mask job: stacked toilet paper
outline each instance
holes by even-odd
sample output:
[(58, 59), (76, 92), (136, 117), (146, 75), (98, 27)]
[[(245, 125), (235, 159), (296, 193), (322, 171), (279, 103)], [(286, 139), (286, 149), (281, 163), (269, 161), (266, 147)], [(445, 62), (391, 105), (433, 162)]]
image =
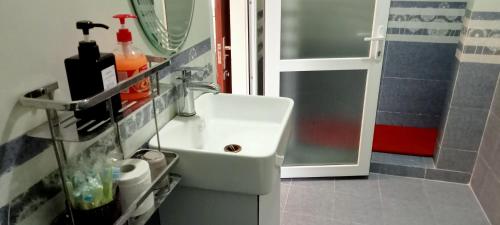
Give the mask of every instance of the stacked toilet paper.
[[(149, 165), (146, 161), (139, 159), (127, 159), (122, 162), (121, 169), (121, 175), (118, 181), (119, 190), (122, 212), (125, 212), (139, 196), (143, 192), (148, 189), (151, 185), (151, 174), (150, 170)], [(138, 216), (143, 214), (154, 206), (154, 197), (152, 192), (144, 201), (135, 211), (131, 216)]]

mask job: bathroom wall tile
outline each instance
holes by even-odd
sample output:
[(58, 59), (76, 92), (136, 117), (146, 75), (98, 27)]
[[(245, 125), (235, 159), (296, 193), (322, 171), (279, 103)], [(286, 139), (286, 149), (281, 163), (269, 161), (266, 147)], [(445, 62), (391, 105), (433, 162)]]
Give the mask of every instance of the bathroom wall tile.
[(425, 174), (425, 168), (419, 167), (414, 167), (399, 165), (386, 164), (384, 163), (371, 162), (370, 165), (370, 172), (384, 174), (400, 176), (411, 177), (420, 178), (424, 178)]
[(444, 103), (450, 83), (447, 81), (437, 81), (431, 80), (411, 79), (388, 78), (382, 78), (381, 87), (379, 99), (378, 110), (381, 111), (422, 114), (439, 115), (442, 113)]
[(384, 60), (384, 77), (416, 78), (419, 79), (450, 80), (451, 73), (453, 65), (453, 61), (456, 49), (456, 44), (427, 43), (409, 42), (389, 41)]
[(489, 168), (486, 165), (486, 163), (482, 156), (480, 151), (480, 155), (476, 161), (475, 167), (471, 178), (471, 186), (472, 190), (476, 193), (476, 196), (482, 189), (486, 180), (486, 176), (488, 172)]
[(500, 70), (500, 65), (476, 63), (461, 63), (460, 66), (459, 73), (457, 76), (452, 99), (451, 105), (455, 107), (468, 107), (489, 109), (497, 81)]
[(470, 180), (471, 174), (467, 173), (460, 172), (447, 170), (435, 169), (427, 169), (426, 172), (425, 179), (445, 181), (459, 183), (468, 183)]
[(471, 173), (476, 159), (477, 152), (473, 151), (465, 151), (447, 148), (442, 148), (440, 151), (439, 157), (435, 168), (441, 169), (457, 171)]
[(491, 166), (497, 165), (499, 161), (497, 161), (500, 156), (500, 119), (494, 114), (490, 112), (482, 140), (479, 152), (480, 156)]
[(496, 225), (500, 224), (500, 196), (499, 192), (500, 188), (500, 181), (495, 177), (493, 173), (487, 173), (487, 175), (485, 178), (484, 186), (481, 191), (477, 194), (483, 208), (486, 213), (492, 224), (492, 225)]
[(395, 125), (399, 126), (404, 125), (402, 126), (421, 127), (437, 127), (440, 123), (440, 115), (413, 114), (401, 113), (396, 112), (378, 111), (376, 118), (376, 124)]
[(497, 81), (496, 88), (492, 102), (491, 108), (491, 112), (495, 114), (499, 119), (500, 117), (500, 81)]
[(488, 112), (487, 110), (468, 108), (461, 108), (451, 107), (448, 116), (446, 123), (445, 132), (442, 140), (441, 147), (453, 148), (465, 150), (476, 151), (478, 150), (483, 132)]

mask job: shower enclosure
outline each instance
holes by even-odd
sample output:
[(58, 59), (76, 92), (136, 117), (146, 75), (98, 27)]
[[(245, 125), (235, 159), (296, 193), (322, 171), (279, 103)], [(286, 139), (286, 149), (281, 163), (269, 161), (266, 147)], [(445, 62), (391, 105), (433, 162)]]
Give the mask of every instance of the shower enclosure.
[(384, 48), (384, 39), (389, 12), (390, 0), (274, 0), (265, 2), (265, 81), (264, 94), (268, 96), (280, 96), (293, 98), (295, 102), (292, 135), (288, 148), (284, 156), (284, 164), (282, 168), (282, 177), (311, 177), (368, 175), (369, 167)]

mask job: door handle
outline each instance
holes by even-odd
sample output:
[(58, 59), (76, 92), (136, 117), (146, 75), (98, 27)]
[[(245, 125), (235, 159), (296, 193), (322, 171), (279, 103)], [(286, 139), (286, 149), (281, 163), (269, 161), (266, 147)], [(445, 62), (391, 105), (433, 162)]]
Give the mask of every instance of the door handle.
[(381, 45), (382, 47), (385, 40), (385, 35), (384, 37), (385, 31), (385, 27), (380, 25), (377, 31), (377, 36), (370, 37), (366, 37), (362, 40), (367, 41), (369, 41), (373, 43), (374, 43), (375, 47), (374, 48), (374, 53), (369, 57), (377, 61), (381, 59), (382, 53)]
[(222, 58), (223, 68), (225, 71), (227, 67), (226, 65), (226, 61), (228, 57), (229, 59), (229, 55), (228, 52), (232, 51), (231, 50), (231, 46), (226, 45), (226, 37), (223, 37), (222, 40)]

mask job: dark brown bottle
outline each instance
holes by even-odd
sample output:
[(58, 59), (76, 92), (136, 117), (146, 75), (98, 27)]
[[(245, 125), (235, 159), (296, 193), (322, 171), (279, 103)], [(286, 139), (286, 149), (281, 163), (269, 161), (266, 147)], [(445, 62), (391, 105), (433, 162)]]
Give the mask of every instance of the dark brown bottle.
[[(113, 53), (100, 53), (99, 48), (95, 41), (89, 39), (89, 30), (96, 27), (109, 29), (107, 25), (94, 23), (90, 21), (78, 21), (76, 24), (77, 29), (82, 29), (85, 39), (79, 42), (78, 50), (78, 54), (65, 59), (65, 65), (70, 92), (72, 100), (79, 100), (91, 97), (110, 88), (116, 86), (118, 80), (115, 65), (115, 59)], [(75, 112), (75, 117), (81, 120), (76, 124), (81, 126), (87, 124), (91, 121), (96, 124), (109, 118), (110, 114), (106, 106), (106, 102), (102, 102), (88, 109)], [(117, 115), (121, 107), (121, 102), (119, 94), (112, 97), (112, 103), (114, 115)]]

